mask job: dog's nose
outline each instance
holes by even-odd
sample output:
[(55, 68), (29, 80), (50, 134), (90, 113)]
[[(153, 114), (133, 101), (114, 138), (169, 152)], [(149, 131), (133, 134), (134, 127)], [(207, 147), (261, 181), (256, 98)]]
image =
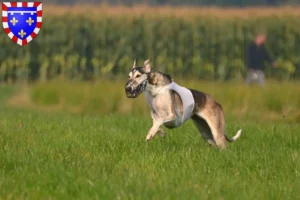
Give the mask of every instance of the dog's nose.
[(131, 86), (126, 86), (125, 89), (127, 91), (131, 91)]

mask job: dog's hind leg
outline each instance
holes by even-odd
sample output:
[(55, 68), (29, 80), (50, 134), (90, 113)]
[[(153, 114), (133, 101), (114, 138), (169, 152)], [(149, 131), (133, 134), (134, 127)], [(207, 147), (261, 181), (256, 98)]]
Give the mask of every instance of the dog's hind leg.
[(224, 113), (220, 112), (214, 112), (213, 114), (203, 113), (201, 113), (201, 114), (207, 123), (211, 131), (215, 144), (221, 149), (225, 149), (227, 145), (227, 143), (226, 139), (224, 135), (224, 125), (225, 125), (223, 116), (221, 115)]
[(214, 141), (213, 136), (209, 127), (206, 121), (202, 118), (199, 116), (195, 115), (191, 117), (191, 118), (194, 124), (200, 133), (200, 134), (205, 141), (211, 146), (216, 147), (216, 143)]
[(212, 119), (208, 119), (207, 122), (210, 127), (214, 140), (217, 146), (222, 149), (225, 149), (227, 145), (227, 142), (225, 137), (223, 133), (223, 128), (220, 128), (218, 124), (217, 119), (216, 121), (213, 117)]

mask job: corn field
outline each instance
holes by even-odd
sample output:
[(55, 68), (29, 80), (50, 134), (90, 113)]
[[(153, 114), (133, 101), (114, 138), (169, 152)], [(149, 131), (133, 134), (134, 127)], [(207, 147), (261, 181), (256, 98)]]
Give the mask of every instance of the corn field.
[[(236, 15), (220, 17), (220, 13), (211, 13), (207, 15), (195, 14), (195, 10), (183, 16), (176, 15), (176, 11), (167, 15), (155, 15), (155, 12), (144, 14), (127, 14), (115, 16), (111, 14), (95, 14), (88, 16), (82, 13), (67, 14), (68, 7), (63, 12), (61, 8), (57, 13), (48, 11), (43, 17), (43, 26), (37, 37), (25, 47), (21, 47), (11, 41), (2, 29), (0, 33), (0, 82), (8, 82), (22, 80), (33, 81), (37, 80), (44, 81), (57, 78), (86, 80), (120, 75), (126, 77), (135, 57), (139, 58), (139, 66), (146, 58), (151, 58), (153, 67), (177, 77), (187, 76), (211, 80), (222, 80), (243, 79), (245, 75), (245, 51), (255, 32), (262, 29), (268, 32), (267, 48), (276, 59), (278, 64), (278, 69), (265, 68), (267, 76), (276, 79), (294, 80), (300, 78), (300, 24), (299, 15), (290, 13), (278, 15), (275, 11), (265, 15), (253, 17), (240, 17)], [(244, 11), (246, 15), (251, 16), (250, 12)], [(299, 9), (293, 12), (299, 13)]]

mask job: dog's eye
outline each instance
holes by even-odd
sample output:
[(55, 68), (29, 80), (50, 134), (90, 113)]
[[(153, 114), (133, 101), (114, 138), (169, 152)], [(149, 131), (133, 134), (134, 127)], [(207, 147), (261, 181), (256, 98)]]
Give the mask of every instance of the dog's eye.
[(139, 74), (135, 77), (138, 78), (142, 75)]

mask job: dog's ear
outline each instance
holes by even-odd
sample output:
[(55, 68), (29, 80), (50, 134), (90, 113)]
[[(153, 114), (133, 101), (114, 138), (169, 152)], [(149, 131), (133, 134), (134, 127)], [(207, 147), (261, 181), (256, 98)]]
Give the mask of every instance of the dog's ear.
[(132, 69), (137, 67), (137, 62), (138, 58), (135, 58), (134, 61)]
[(152, 70), (151, 69), (150, 63), (151, 59), (149, 59), (144, 62), (143, 70), (147, 73), (148, 73)]

